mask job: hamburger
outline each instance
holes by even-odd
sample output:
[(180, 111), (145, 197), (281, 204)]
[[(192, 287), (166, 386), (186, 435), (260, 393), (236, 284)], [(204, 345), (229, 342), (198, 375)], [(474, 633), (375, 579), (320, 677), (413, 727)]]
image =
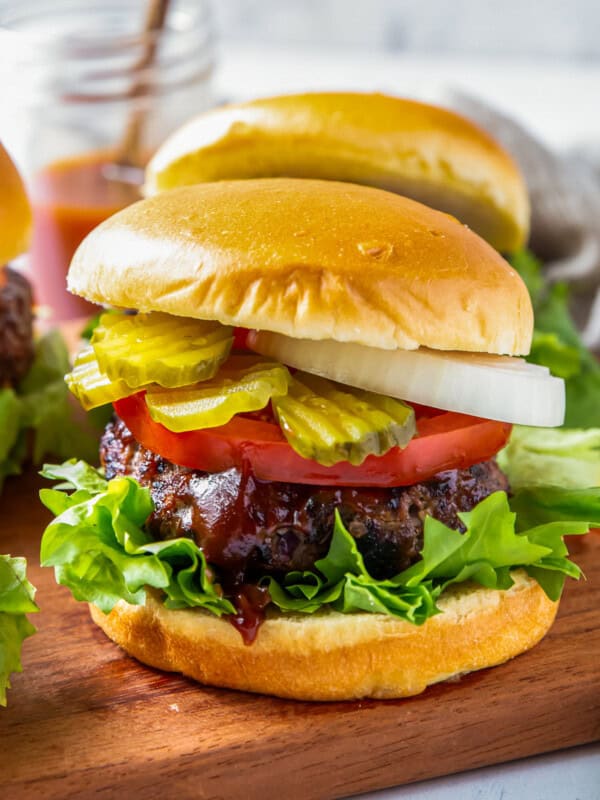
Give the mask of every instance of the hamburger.
[(30, 284), (23, 275), (10, 267), (9, 263), (27, 250), (32, 226), (32, 212), (20, 176), (7, 153), (0, 143), (0, 392), (7, 388), (16, 388), (26, 375), (32, 364), (34, 355), (33, 334), (32, 294)]
[(70, 291), (110, 307), (66, 380), (87, 409), (112, 401), (115, 413), (100, 442), (101, 470), (77, 461), (45, 466), (44, 475), (63, 484), (41, 492), (42, 501), (55, 514), (42, 539), (41, 560), (78, 599), (89, 602), (93, 620), (121, 647), (147, 665), (188, 675), (203, 683), (299, 699), (326, 700), (414, 695), (433, 683), (504, 662), (536, 644), (552, 624), (565, 578), (580, 572), (568, 558), (562, 535), (586, 532), (592, 506), (589, 496), (540, 487), (513, 493), (493, 457), (507, 441), (513, 423), (552, 426), (563, 421), (564, 383), (520, 358), (528, 352), (534, 323), (529, 295), (520, 277), (488, 243), (452, 217), (394, 193), (351, 183), (282, 177), (212, 182), (167, 190), (134, 204), (100, 225), (79, 247), (68, 274)]
[(455, 216), (502, 252), (511, 253), (524, 246), (529, 232), (530, 208), (525, 182), (514, 160), (485, 130), (454, 112), (416, 101), (381, 94), (328, 92), (299, 94), (256, 99), (248, 102), (221, 106), (197, 116), (171, 135), (152, 158), (146, 172), (146, 194), (151, 194), (185, 185), (222, 180), (267, 177), (292, 177), (334, 180), (369, 185), (393, 191)]
[[(0, 489), (5, 476), (18, 468), (20, 445), (19, 387), (30, 371), (34, 358), (32, 300), (31, 288), (25, 277), (7, 264), (27, 250), (31, 229), (32, 215), (23, 184), (15, 167), (0, 143)], [(21, 671), (21, 649), (23, 640), (35, 631), (25, 614), (39, 610), (34, 601), (35, 588), (26, 580), (26, 560), (0, 554), (0, 706), (6, 706), (6, 689), (10, 687), (10, 673)]]
[(39, 464), (47, 454), (62, 458), (76, 450), (82, 454), (89, 453), (90, 434), (84, 431), (72, 416), (63, 375), (70, 368), (67, 349), (60, 333), (55, 328), (38, 337), (35, 332), (32, 288), (26, 276), (10, 264), (27, 250), (32, 232), (32, 213), (21, 177), (6, 151), (0, 143), (0, 492), (6, 477), (19, 473), (27, 460)]

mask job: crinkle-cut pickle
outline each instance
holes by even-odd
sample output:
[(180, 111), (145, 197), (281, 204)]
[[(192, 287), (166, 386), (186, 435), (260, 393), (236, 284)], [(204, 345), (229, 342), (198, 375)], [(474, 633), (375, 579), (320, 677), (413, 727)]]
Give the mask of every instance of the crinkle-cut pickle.
[(300, 372), (293, 377), (288, 393), (273, 400), (273, 408), (286, 439), (295, 451), (305, 458), (330, 466), (342, 461), (347, 461), (354, 465), (360, 465), (369, 454), (382, 455), (394, 447), (405, 447), (413, 436), (416, 429), (414, 409), (399, 400), (351, 387), (342, 386), (327, 379)]
[(229, 355), (233, 341), (233, 329), (218, 322), (179, 317), (157, 312), (133, 314), (115, 313), (102, 315), (91, 341), (101, 369), (113, 381), (124, 380), (133, 391), (151, 383), (169, 388), (191, 385), (212, 378)]
[(191, 387), (167, 390), (154, 386), (149, 387), (145, 398), (152, 419), (161, 423), (171, 431), (180, 432), (221, 426), (229, 422), (235, 414), (260, 410), (266, 406), (270, 400), (286, 393), (291, 377), (286, 367), (276, 362), (270, 362), (260, 355), (232, 355), (214, 378)]
[(92, 346), (86, 346), (80, 350), (75, 358), (72, 371), (65, 376), (65, 380), (70, 390), (78, 399), (85, 410), (89, 410), (118, 400), (132, 394), (131, 388), (123, 380), (111, 381), (109, 377), (101, 371)]

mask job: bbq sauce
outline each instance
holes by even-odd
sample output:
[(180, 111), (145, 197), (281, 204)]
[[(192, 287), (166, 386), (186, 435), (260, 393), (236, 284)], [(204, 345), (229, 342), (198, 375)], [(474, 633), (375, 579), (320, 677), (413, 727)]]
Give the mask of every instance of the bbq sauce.
[(109, 151), (97, 151), (75, 158), (58, 161), (49, 165), (35, 176), (32, 186), (34, 218), (34, 233), (30, 257), (31, 271), (36, 288), (37, 303), (52, 308), (54, 320), (63, 320), (89, 314), (97, 307), (67, 292), (65, 278), (71, 260), (79, 244), (95, 227), (114, 213), (139, 199), (140, 195), (138, 185), (115, 179), (116, 171)]
[(250, 584), (242, 584), (230, 598), (235, 606), (237, 613), (233, 615), (229, 615), (225, 618), (233, 625), (240, 634), (245, 644), (250, 646), (254, 641), (265, 618), (265, 610), (270, 602), (268, 588)]
[[(236, 609), (236, 615), (229, 615), (227, 619), (241, 635), (245, 645), (252, 645), (265, 618), (265, 610), (270, 602), (268, 588), (254, 584), (244, 582), (244, 573), (243, 569), (238, 572), (234, 570), (229, 572), (229, 585), (226, 590)], [(231, 530), (240, 530), (244, 538), (255, 535), (256, 527), (249, 514), (251, 499), (256, 490), (255, 480), (249, 465), (245, 466), (235, 477), (238, 484), (235, 502), (231, 505), (231, 512), (226, 518), (229, 531), (220, 526), (220, 534), (213, 543), (222, 558), (224, 546), (230, 541)]]

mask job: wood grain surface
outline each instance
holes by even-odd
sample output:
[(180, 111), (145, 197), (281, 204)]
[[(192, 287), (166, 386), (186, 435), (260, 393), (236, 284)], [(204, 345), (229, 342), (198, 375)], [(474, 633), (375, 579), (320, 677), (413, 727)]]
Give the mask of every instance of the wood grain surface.
[(433, 777), (597, 740), (600, 732), (600, 534), (591, 534), (582, 540), (571, 539), (571, 549), (587, 575), (587, 582), (567, 586), (556, 624), (540, 646), (503, 666), (470, 675), (457, 682), (435, 686), (421, 696), (401, 701), (370, 701), (335, 704), (310, 704), (202, 687), (184, 678), (146, 668), (127, 657), (92, 624), (85, 605), (74, 601), (67, 590), (54, 584), (53, 570), (38, 568), (39, 539), (48, 516), (35, 497), (42, 480), (31, 474), (8, 482), (0, 502), (0, 551), (27, 555), (42, 611), (33, 618), (39, 632), (24, 644), (24, 673), (14, 677), (7, 710), (0, 709), (0, 796), (5, 800), (88, 798), (202, 799), (259, 798), (332, 798)]

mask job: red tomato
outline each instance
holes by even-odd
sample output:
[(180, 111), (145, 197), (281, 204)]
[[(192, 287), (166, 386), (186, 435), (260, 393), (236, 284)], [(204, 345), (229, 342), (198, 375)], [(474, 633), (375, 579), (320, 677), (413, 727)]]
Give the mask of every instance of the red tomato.
[(237, 416), (224, 426), (181, 433), (172, 432), (151, 418), (142, 392), (114, 403), (115, 410), (137, 440), (147, 448), (178, 465), (210, 472), (218, 472), (234, 467), (250, 469), (257, 478), (264, 480), (320, 485), (359, 486), (380, 486), (385, 487), (409, 485), (426, 480), (445, 470), (468, 467), (491, 458), (507, 442), (512, 425), (451, 412), (438, 412), (433, 416), (417, 417), (418, 434), (405, 449), (394, 448), (382, 456), (369, 456), (359, 467), (343, 462), (328, 468), (297, 454), (286, 441), (278, 425), (273, 422), (247, 416)]
[(249, 331), (249, 329), (244, 328), (240, 327), (236, 327), (234, 330), (234, 335), (233, 350), (248, 350), (246, 342)]

